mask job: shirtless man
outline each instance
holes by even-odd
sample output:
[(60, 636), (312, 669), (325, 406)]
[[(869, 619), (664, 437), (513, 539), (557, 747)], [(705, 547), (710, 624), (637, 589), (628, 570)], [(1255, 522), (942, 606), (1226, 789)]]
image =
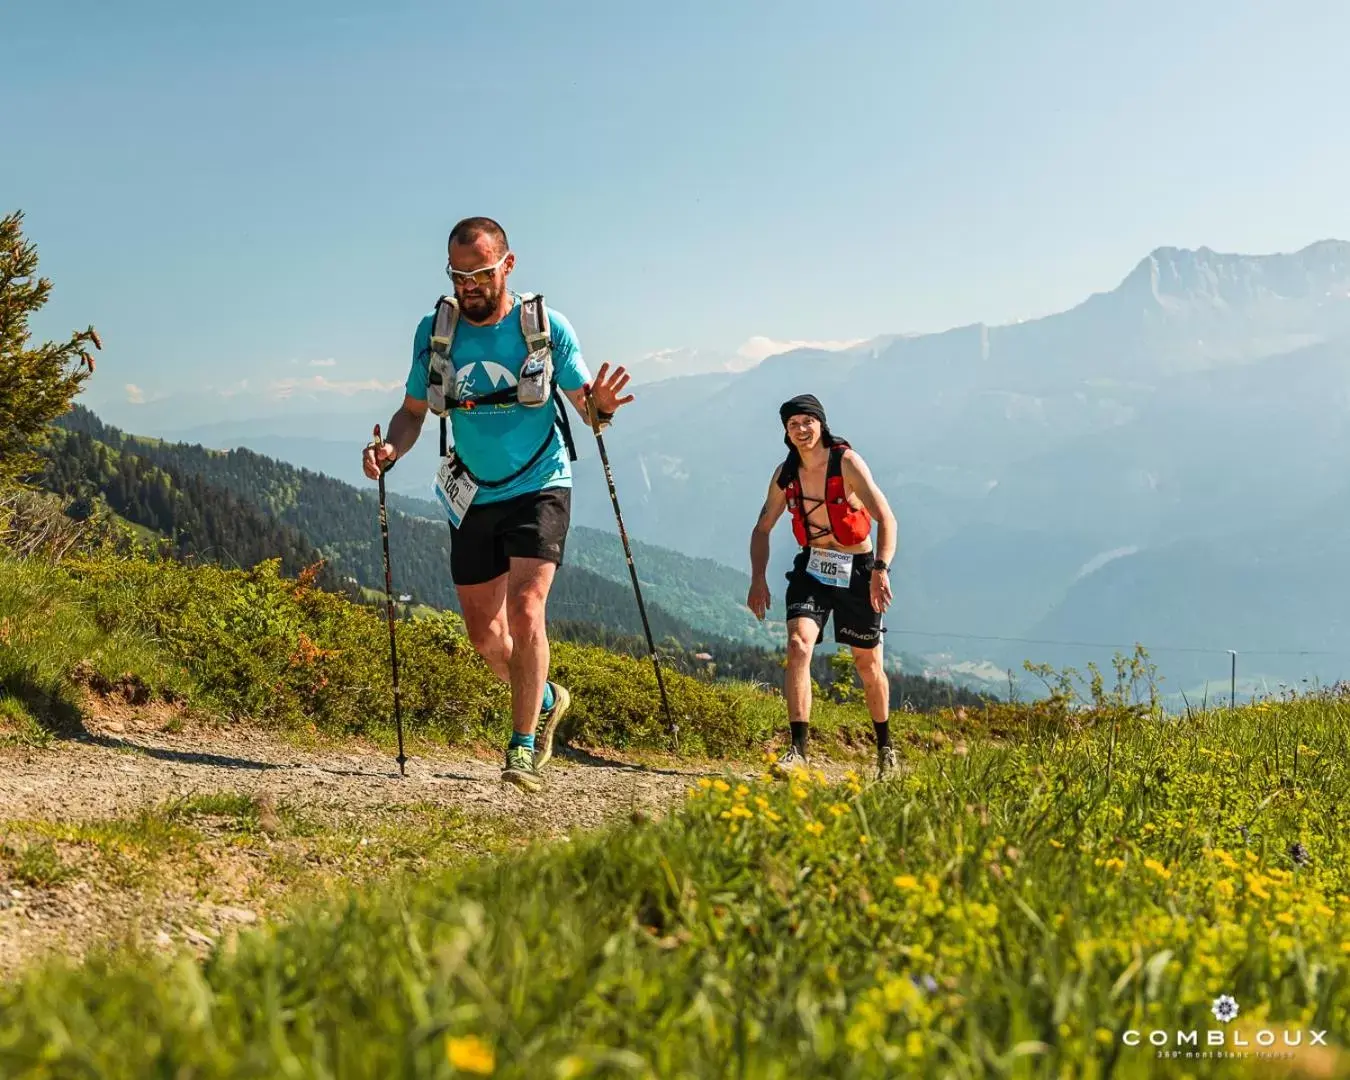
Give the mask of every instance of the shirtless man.
[[(820, 402), (812, 395), (799, 395), (780, 406), (788, 456), (775, 470), (751, 538), (751, 585), (746, 604), (763, 621), (772, 597), (765, 577), (772, 529), (785, 510), (790, 510), (794, 536), (801, 548), (788, 575), (786, 596), (788, 659), (785, 687), (792, 745), (776, 764), (784, 772), (807, 767), (806, 745), (811, 705), (811, 657), (828, 619), (833, 613), (835, 643), (849, 645), (862, 682), (878, 746), (878, 780), (896, 767), (889, 731), (889, 684), (882, 657), (883, 614), (892, 598), (888, 574), (897, 539), (897, 521), (862, 458), (843, 440), (831, 434)], [(877, 552), (872, 546), (871, 531), (874, 520), (878, 523)]]

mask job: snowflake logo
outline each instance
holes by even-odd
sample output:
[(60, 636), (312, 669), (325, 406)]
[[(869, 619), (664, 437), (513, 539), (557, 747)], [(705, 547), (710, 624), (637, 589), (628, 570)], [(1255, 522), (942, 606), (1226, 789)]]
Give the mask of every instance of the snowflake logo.
[(1222, 995), (1215, 999), (1212, 1005), (1212, 1013), (1220, 1022), (1227, 1023), (1231, 1021), (1238, 1015), (1239, 1007), (1235, 999), (1229, 995)]

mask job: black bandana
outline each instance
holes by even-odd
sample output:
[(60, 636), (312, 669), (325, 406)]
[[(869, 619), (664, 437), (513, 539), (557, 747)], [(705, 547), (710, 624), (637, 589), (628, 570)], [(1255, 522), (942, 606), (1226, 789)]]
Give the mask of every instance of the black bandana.
[(788, 419), (794, 415), (808, 415), (818, 419), (822, 427), (822, 442), (825, 447), (832, 447), (835, 443), (835, 439), (830, 432), (823, 407), (815, 395), (805, 394), (794, 397), (780, 406), (780, 418), (784, 426), (784, 443), (789, 449), (787, 460), (795, 465), (800, 460), (798, 452), (786, 431)]
[(780, 418), (785, 428), (789, 418), (793, 415), (803, 414), (817, 418), (825, 429), (828, 425), (823, 407), (815, 395), (805, 394), (791, 399), (780, 406)]

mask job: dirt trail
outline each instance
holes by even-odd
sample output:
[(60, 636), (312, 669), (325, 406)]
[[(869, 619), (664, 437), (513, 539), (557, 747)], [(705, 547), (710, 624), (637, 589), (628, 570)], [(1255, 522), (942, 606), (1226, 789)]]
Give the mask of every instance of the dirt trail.
[(600, 824), (610, 814), (637, 804), (652, 810), (681, 795), (700, 769), (647, 767), (562, 749), (545, 769), (546, 787), (532, 794), (500, 781), (501, 759), (440, 753), (411, 755), (402, 778), (391, 754), (357, 745), (327, 750), (305, 750), (259, 730), (199, 730), (172, 735), (152, 730), (112, 734), (105, 729), (86, 738), (57, 742), (48, 748), (1, 752), (0, 818), (61, 820), (121, 817), (169, 799), (223, 792), (247, 792), (290, 803), (337, 802), (352, 810), (424, 801), (471, 811), (505, 814), (553, 833)]
[[(703, 774), (752, 775), (763, 766), (704, 763), (652, 766), (560, 747), (545, 771), (544, 790), (530, 794), (500, 780), (500, 756), (459, 753), (412, 754), (402, 778), (391, 753), (356, 744), (309, 750), (257, 729), (169, 723), (163, 712), (95, 704), (82, 734), (44, 747), (0, 749), (0, 978), (54, 953), (78, 957), (94, 945), (128, 940), (164, 949), (185, 945), (200, 952), (237, 927), (280, 916), (294, 899), (335, 884), (376, 880), (398, 870), (429, 870), (467, 856), (493, 853), (631, 815), (660, 816)], [(164, 810), (174, 804), (207, 808), (179, 818)]]

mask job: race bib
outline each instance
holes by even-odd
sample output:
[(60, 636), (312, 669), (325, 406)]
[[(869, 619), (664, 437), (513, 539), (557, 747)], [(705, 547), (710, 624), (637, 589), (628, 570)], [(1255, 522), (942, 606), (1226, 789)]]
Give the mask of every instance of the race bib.
[(851, 577), (854, 555), (836, 551), (812, 548), (806, 569), (808, 574), (827, 585), (838, 587), (847, 587)]
[(453, 527), (459, 528), (478, 490), (478, 484), (465, 472), (456, 472), (457, 458), (451, 452), (445, 458), (438, 472), (435, 485), (436, 495), (444, 508)]

